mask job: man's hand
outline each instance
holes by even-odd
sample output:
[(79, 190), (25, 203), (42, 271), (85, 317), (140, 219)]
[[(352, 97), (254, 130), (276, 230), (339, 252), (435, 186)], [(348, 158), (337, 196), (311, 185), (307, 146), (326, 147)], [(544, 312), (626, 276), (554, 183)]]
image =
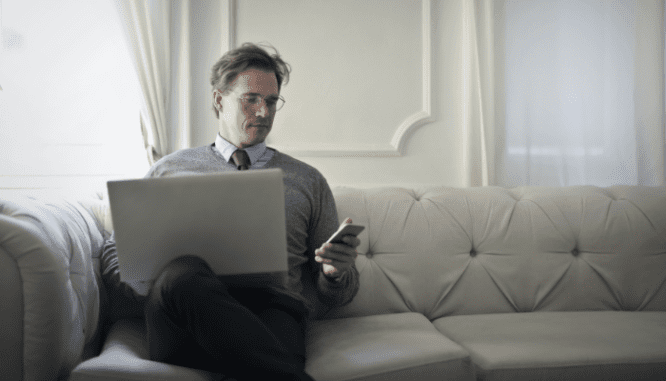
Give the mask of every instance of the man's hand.
[[(346, 272), (355, 262), (357, 255), (355, 248), (359, 246), (361, 241), (356, 237), (352, 235), (347, 235), (343, 237), (344, 244), (338, 243), (324, 243), (319, 249), (315, 250), (315, 260), (323, 265), (323, 271), (326, 276), (332, 278), (337, 278)], [(349, 217), (345, 222), (352, 223), (352, 221)]]

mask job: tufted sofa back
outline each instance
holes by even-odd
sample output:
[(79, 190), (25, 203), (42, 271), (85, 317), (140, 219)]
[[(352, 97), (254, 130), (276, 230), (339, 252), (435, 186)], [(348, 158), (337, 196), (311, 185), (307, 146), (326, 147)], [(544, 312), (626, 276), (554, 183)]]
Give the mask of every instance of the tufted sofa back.
[(357, 266), (360, 273), (361, 290), (351, 304), (331, 311), (325, 316), (330, 318), (413, 311), (422, 313), (431, 320), (448, 315), (535, 311), (603, 310), (666, 310), (666, 187), (619, 186), (607, 188), (586, 186), (557, 188), (527, 187), (507, 189), (497, 187), (404, 189), (400, 188), (355, 189), (338, 187), (333, 189), (340, 218), (352, 217), (354, 221), (367, 227), (361, 236)]

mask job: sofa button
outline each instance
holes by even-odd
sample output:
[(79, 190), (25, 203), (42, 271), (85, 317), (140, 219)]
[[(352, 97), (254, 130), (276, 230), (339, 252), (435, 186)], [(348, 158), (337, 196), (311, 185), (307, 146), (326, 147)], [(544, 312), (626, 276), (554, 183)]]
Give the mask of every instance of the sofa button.
[(470, 256), (472, 257), (476, 257), (477, 254), (476, 250), (472, 248), (470, 251)]
[(575, 257), (579, 256), (579, 252), (577, 248), (574, 248), (571, 252), (571, 254)]
[(371, 259), (373, 256), (374, 255), (370, 252), (369, 252), (365, 254), (366, 258)]

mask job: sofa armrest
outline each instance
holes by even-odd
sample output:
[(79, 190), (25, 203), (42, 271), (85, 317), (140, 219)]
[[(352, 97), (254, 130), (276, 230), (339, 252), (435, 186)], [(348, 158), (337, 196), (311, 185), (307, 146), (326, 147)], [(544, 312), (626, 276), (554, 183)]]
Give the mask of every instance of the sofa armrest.
[(0, 200), (0, 299), (3, 303), (0, 319), (0, 373), (12, 379), (25, 380), (48, 380), (64, 378), (85, 357), (93, 354), (100, 314), (98, 279), (98, 259), (103, 243), (103, 232), (99, 230), (100, 225), (87, 209), (78, 202), (59, 195), (46, 195), (39, 198), (19, 196)]

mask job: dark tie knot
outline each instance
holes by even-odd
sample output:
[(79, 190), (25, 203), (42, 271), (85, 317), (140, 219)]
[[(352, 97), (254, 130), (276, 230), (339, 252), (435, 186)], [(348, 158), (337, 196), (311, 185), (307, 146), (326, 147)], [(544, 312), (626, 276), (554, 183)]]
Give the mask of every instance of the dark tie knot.
[(233, 162), (239, 170), (245, 170), (249, 169), (250, 165), (251, 165), (249, 157), (246, 151), (241, 149), (237, 149), (232, 155), (231, 158)]

